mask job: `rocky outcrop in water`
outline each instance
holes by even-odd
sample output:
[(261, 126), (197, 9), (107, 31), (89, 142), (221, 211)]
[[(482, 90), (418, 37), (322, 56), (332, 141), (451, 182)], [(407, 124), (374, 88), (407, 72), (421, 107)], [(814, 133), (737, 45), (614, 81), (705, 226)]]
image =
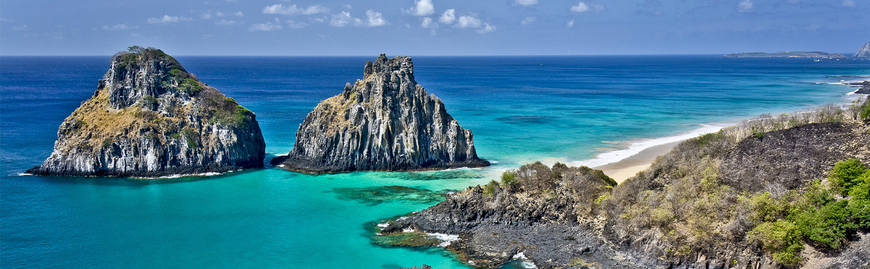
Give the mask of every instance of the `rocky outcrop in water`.
[(857, 58), (866, 58), (870, 57), (870, 42), (869, 42), (865, 44), (860, 48), (858, 50), (852, 57)]
[(59, 128), (53, 152), (40, 166), (29, 169), (28, 173), (43, 175), (76, 176), (109, 176), (154, 177), (170, 175), (228, 171), (263, 166), (265, 143), (254, 114), (217, 90), (199, 81), (194, 75), (189, 73), (172, 57), (157, 49), (149, 48), (131, 47), (130, 51), (116, 54), (111, 58), (111, 67), (101, 80), (95, 94), (67, 117)]
[(294, 147), (287, 156), (277, 157), (270, 162), (292, 171), (311, 173), (335, 173), (355, 171), (401, 171), (489, 166), (488, 162), (477, 157), (471, 130), (464, 129), (447, 113), (441, 100), (429, 93), (415, 81), (413, 65), (410, 57), (397, 57), (389, 59), (382, 54), (373, 62), (365, 62), (364, 79), (345, 85), (344, 92), (319, 103), (298, 128)]
[(864, 81), (861, 85), (861, 87), (854, 93), (863, 94), (870, 94), (870, 81)]

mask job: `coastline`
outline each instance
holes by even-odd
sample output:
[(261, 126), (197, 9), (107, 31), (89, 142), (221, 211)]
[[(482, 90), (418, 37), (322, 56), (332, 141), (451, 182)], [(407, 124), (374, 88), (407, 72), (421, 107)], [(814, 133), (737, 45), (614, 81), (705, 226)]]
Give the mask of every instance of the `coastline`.
[(643, 139), (631, 141), (627, 147), (620, 149), (598, 153), (595, 158), (579, 161), (570, 162), (569, 165), (574, 166), (587, 166), (596, 169), (600, 169), (618, 183), (621, 183), (628, 178), (646, 169), (650, 166), (657, 156), (664, 154), (668, 152), (681, 142), (704, 134), (717, 132), (723, 128), (733, 125), (735, 123), (712, 123), (708, 124), (700, 124), (700, 127), (674, 135), (648, 139)]
[[(620, 184), (629, 178), (650, 167), (654, 160), (659, 156), (667, 153), (680, 143), (686, 140), (700, 136), (709, 133), (717, 132), (722, 129), (738, 123), (710, 123), (706, 124), (701, 124), (701, 127), (682, 133), (676, 135), (649, 139), (642, 139), (633, 141), (629, 141), (629, 146), (625, 148), (598, 153), (595, 158), (579, 161), (569, 163), (574, 166), (587, 166), (592, 168), (601, 170)], [(856, 94), (856, 90), (849, 90), (844, 96), (844, 102), (839, 105), (848, 105), (853, 101), (863, 97), (867, 99), (870, 95)], [(826, 84), (838, 84), (853, 88), (856, 82), (867, 80), (865, 76), (860, 79), (830, 83)], [(796, 111), (785, 112), (788, 113), (795, 113)]]
[(616, 162), (594, 167), (592, 168), (601, 170), (620, 184), (627, 179), (635, 175), (639, 172), (643, 171), (650, 167), (654, 160), (660, 155), (665, 154), (674, 148), (678, 144), (687, 139), (684, 139), (679, 141), (650, 147), (643, 150), (636, 154), (623, 159)]

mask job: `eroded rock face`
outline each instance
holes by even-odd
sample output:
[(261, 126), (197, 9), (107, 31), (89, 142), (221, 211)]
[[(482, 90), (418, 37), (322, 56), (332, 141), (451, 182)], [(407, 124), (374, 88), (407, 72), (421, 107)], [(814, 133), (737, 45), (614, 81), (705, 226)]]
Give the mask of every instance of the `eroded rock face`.
[(869, 42), (865, 44), (851, 57), (860, 58), (866, 58), (870, 57), (870, 42)]
[(870, 81), (864, 81), (861, 86), (855, 93), (864, 94), (870, 94)]
[(154, 177), (167, 175), (230, 171), (245, 168), (262, 167), (265, 154), (265, 143), (254, 114), (217, 90), (202, 83), (194, 75), (189, 73), (172, 57), (157, 49), (136, 47), (127, 52), (121, 52), (112, 57), (110, 69), (99, 82), (98, 91), (64, 120), (59, 129), (53, 152), (40, 166), (30, 169), (28, 173), (44, 175), (75, 176), (129, 176)]
[(319, 103), (298, 128), (294, 147), (288, 155), (273, 159), (271, 163), (292, 171), (311, 173), (334, 173), (356, 171), (401, 171), (488, 166), (489, 162), (478, 158), (474, 147), (472, 131), (463, 128), (447, 113), (441, 100), (430, 94), (414, 80), (413, 64), (410, 57), (399, 57), (388, 59), (382, 54), (373, 62), (366, 62), (363, 80), (345, 86), (344, 92)]

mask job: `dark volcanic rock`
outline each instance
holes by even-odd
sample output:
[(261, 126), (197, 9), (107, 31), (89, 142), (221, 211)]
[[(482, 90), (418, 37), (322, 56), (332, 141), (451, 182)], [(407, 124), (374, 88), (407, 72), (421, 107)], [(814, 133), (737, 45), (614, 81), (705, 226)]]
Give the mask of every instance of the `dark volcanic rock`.
[[(750, 137), (739, 142), (736, 147), (725, 155), (720, 170), (724, 183), (742, 191), (759, 192), (771, 187), (789, 189), (801, 188), (805, 183), (815, 179), (823, 178), (836, 162), (852, 158), (858, 158), (865, 162), (870, 161), (870, 135), (854, 123), (845, 124), (837, 123), (821, 123), (806, 125), (779, 131), (766, 133), (761, 137)], [(766, 184), (757, 184), (762, 181)]]
[(864, 81), (861, 86), (855, 93), (864, 94), (870, 94), (870, 81)]
[(292, 171), (311, 173), (334, 173), (356, 171), (401, 171), (488, 166), (489, 162), (478, 158), (474, 147), (471, 130), (465, 130), (447, 113), (441, 100), (430, 94), (414, 80), (413, 64), (410, 57), (397, 57), (389, 60), (382, 54), (373, 62), (366, 62), (363, 80), (356, 80), (355, 85), (346, 85), (343, 93), (330, 98), (317, 105), (298, 128), (294, 147), (288, 155), (273, 159), (271, 163)]
[(202, 83), (194, 75), (189, 73), (172, 57), (157, 49), (133, 47), (130, 52), (121, 52), (112, 57), (110, 69), (99, 82), (97, 91), (61, 123), (53, 153), (38, 167), (30, 169), (28, 173), (43, 175), (76, 176), (124, 176), (153, 177), (169, 175), (227, 171), (263, 166), (265, 144), (254, 114), (217, 90)]
[[(456, 235), (461, 238), (445, 247), (459, 255), (460, 260), (478, 267), (496, 268), (522, 255), (540, 268), (785, 268), (775, 262), (771, 254), (746, 236), (755, 224), (750, 209), (738, 196), (770, 191), (800, 190), (808, 181), (824, 177), (836, 162), (855, 157), (866, 163), (870, 154), (868, 126), (862, 122), (848, 121), (835, 123), (815, 123), (766, 133), (762, 136), (734, 137), (721, 133), (707, 135), (682, 142), (670, 152), (657, 158), (650, 168), (616, 186), (607, 182), (606, 177), (589, 168), (569, 168), (558, 164), (551, 169), (538, 163), (523, 166), (516, 171), (514, 181), (507, 172), (504, 182), (473, 187), (447, 195), (445, 201), (412, 215), (399, 218), (380, 230), (380, 237), (395, 237), (411, 230), (418, 234), (434, 233)], [(847, 243), (840, 252), (822, 254), (827, 260), (813, 264), (829, 264), (831, 268), (854, 268), (867, 265), (868, 241), (863, 235), (859, 242)]]

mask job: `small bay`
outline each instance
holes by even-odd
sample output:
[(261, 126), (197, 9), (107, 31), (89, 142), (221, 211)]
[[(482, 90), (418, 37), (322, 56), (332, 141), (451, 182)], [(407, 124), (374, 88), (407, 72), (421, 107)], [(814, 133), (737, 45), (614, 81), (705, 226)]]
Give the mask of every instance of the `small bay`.
[[(837, 83), (870, 77), (870, 61), (772, 58), (735, 59), (712, 55), (681, 56), (544, 56), (504, 57), (414, 57), (416, 81), (444, 102), (447, 110), (464, 128), (473, 130), (478, 156), (495, 164), (488, 168), (416, 172), (373, 172), (315, 176), (288, 172), (272, 167), (209, 177), (189, 177), (168, 180), (40, 177), (21, 175), (26, 169), (39, 165), (51, 152), (59, 124), (83, 101), (92, 95), (109, 62), (109, 57), (0, 57), (0, 218), (1, 268), (397, 268), (427, 264), (437, 268), (467, 268), (447, 251), (430, 249), (381, 248), (370, 243), (370, 225), (388, 218), (421, 210), (444, 199), (439, 194), (495, 180), (501, 172), (537, 160), (548, 162), (575, 162), (593, 158), (599, 153), (622, 148), (630, 141), (678, 135), (713, 123), (732, 123), (763, 113), (778, 113), (811, 108), (822, 104), (849, 102), (851, 88)], [(256, 113), (267, 145), (267, 159), (289, 152), (293, 145), (296, 129), (316, 103), (341, 92), (345, 84), (362, 77), (364, 62), (373, 57), (179, 57), (186, 70)]]

